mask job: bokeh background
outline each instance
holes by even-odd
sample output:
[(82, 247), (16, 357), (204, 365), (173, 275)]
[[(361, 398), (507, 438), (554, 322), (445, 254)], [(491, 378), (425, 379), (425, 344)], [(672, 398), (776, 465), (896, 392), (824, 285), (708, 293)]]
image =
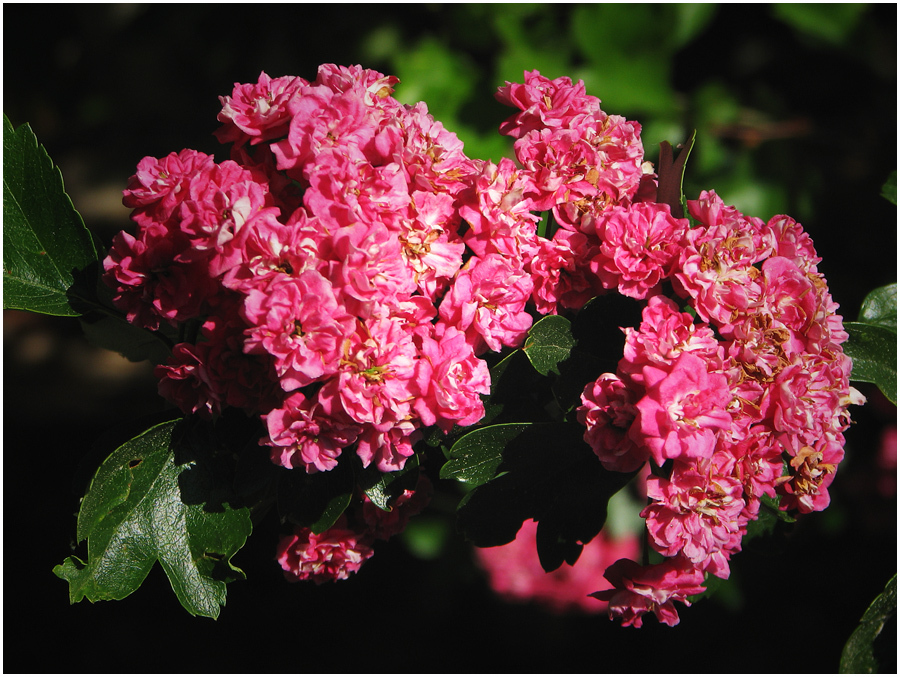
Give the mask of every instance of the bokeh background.
[[(358, 64), (400, 77), (395, 96), (405, 102), (426, 101), (432, 114), (462, 138), (470, 156), (497, 160), (511, 149), (495, 129), (510, 112), (492, 99), (496, 87), (535, 68), (548, 77), (582, 78), (606, 111), (641, 121), (647, 158), (655, 161), (660, 141), (678, 142), (699, 131), (684, 183), (688, 197), (713, 187), (727, 203), (761, 219), (788, 212), (806, 226), (824, 260), (820, 267), (847, 319), (854, 319), (868, 290), (897, 280), (897, 212), (879, 193), (897, 161), (896, 4), (765, 5), (518, 4), (278, 5), (4, 4), (3, 109), (15, 126), (28, 122), (61, 169), (74, 204), (103, 244), (129, 223), (120, 192), (143, 155), (161, 156), (188, 147), (227, 158), (213, 136), (220, 95), (230, 95), (234, 82), (255, 82), (260, 72), (314, 78), (319, 63)], [(439, 500), (406, 538), (379, 544), (377, 555), (353, 579), (331, 585), (289, 585), (272, 558), (278, 523), (264, 523), (234, 560), (249, 579), (229, 586), (228, 601), (218, 621), (191, 618), (179, 605), (158, 566), (137, 593), (122, 602), (68, 605), (66, 584), (50, 571), (72, 552), (78, 497), (96, 461), (95, 443), (107, 430), (162, 409), (150, 368), (88, 345), (76, 320), (4, 311), (4, 670), (25, 672), (836, 672), (841, 649), (866, 608), (896, 570), (896, 409), (873, 388), (860, 385), (870, 402), (856, 411), (830, 509), (747, 545), (733, 560), (733, 581), (722, 595), (682, 610), (682, 624), (671, 629), (650, 620), (643, 629), (619, 628), (602, 616), (556, 615), (535, 604), (508, 604), (492, 594), (467, 545), (452, 530), (453, 487), (440, 487)]]

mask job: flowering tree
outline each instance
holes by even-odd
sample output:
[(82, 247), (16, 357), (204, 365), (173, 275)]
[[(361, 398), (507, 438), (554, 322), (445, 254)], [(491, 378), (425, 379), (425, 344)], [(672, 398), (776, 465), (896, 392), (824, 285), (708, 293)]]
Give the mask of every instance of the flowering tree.
[(603, 539), (609, 500), (620, 491), (641, 492), (644, 547), (610, 563), (588, 598), (624, 624), (640, 627), (648, 613), (669, 626), (680, 622), (676, 603), (688, 605), (730, 575), (729, 562), (749, 537), (828, 505), (853, 406), (865, 401), (849, 380), (875, 382), (895, 402), (896, 287), (877, 288), (867, 299), (857, 322), (844, 323), (817, 264), (821, 261), (804, 227), (783, 214), (764, 221), (729, 206), (711, 189), (695, 197), (682, 196), (682, 178), (694, 139), (677, 154), (665, 143), (655, 167), (645, 160), (640, 124), (605, 112), (580, 82), (531, 73), (498, 89), (497, 99), (515, 110), (499, 129), (514, 140), (515, 157), (493, 162), (467, 157), (458, 138), (430, 115), (425, 104), (402, 105), (392, 96), (396, 78), (365, 69), (327, 64), (313, 80), (265, 75), (221, 98), (218, 139), (231, 147), (225, 162), (191, 149), (141, 161), (123, 193), (136, 229), (117, 235), (109, 252), (98, 251), (28, 127), (4, 128), (4, 307), (80, 317), (87, 335), (102, 345), (154, 363), (160, 394), (176, 407), (113, 452), (98, 471), (78, 515), (78, 541), (87, 541), (87, 560), (72, 556), (53, 571), (69, 583), (71, 601), (123, 598), (135, 590), (158, 560), (183, 606), (194, 615), (218, 616), (228, 582), (244, 576), (231, 562), (263, 513), (274, 507), (289, 530), (273, 547), (287, 580), (320, 583), (348, 578), (429, 502), (432, 479), (459, 480), (470, 490), (457, 509), (459, 529), (478, 547), (508, 544), (527, 523), (545, 572), (576, 564), (591, 541)]

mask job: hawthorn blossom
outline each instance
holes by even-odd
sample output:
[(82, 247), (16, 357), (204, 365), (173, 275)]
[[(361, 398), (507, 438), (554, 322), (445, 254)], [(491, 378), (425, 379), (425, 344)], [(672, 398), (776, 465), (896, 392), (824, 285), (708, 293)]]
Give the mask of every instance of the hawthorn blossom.
[(268, 436), (260, 442), (271, 447), (272, 461), (288, 469), (302, 467), (309, 473), (331, 470), (336, 466), (342, 451), (356, 441), (363, 428), (345, 416), (326, 414), (315, 397), (310, 398), (300, 391), (295, 391), (286, 398), (282, 405), (261, 416), (267, 427)]
[(122, 230), (114, 236), (112, 246), (103, 263), (104, 272), (103, 281), (113, 289), (113, 304), (126, 315), (127, 321), (150, 330), (158, 330), (162, 321), (173, 326), (197, 316), (218, 290), (217, 282), (209, 277), (205, 259), (191, 251), (189, 239), (178, 230), (171, 229), (162, 224), (142, 227), (137, 238)]
[(787, 474), (776, 481), (781, 498), (781, 508), (788, 510), (795, 509), (802, 513), (806, 513), (824, 510), (831, 503), (828, 488), (834, 479), (837, 468), (844, 456), (844, 435), (838, 432), (825, 434), (822, 438), (804, 446), (800, 446), (798, 440), (789, 450), (791, 457)]
[(638, 330), (630, 327), (625, 329), (626, 340), (618, 369), (623, 379), (632, 384), (643, 386), (645, 381), (643, 369), (647, 366), (654, 366), (667, 370), (676, 362), (680, 355), (687, 353), (696, 355), (713, 368), (718, 368), (724, 364), (724, 353), (711, 328), (705, 324), (696, 325), (689, 313), (679, 311), (673, 300), (663, 296), (653, 296), (647, 300), (647, 304), (642, 311), (642, 318)]
[(307, 385), (336, 372), (344, 341), (353, 331), (355, 324), (353, 317), (342, 308), (329, 281), (315, 270), (307, 270), (295, 277), (274, 278), (265, 288), (250, 290), (245, 297), (242, 314), (248, 325), (244, 350), (252, 354), (268, 354), (274, 358), (274, 364), (283, 388), (287, 392)]
[(503, 104), (520, 109), (521, 112), (510, 116), (500, 127), (500, 133), (515, 138), (520, 138), (534, 129), (564, 127), (577, 115), (587, 113), (594, 114), (600, 111), (600, 99), (586, 94), (583, 80), (574, 84), (568, 76), (550, 80), (535, 70), (524, 72), (524, 83), (512, 83), (508, 81), (496, 91), (495, 98)]
[(215, 162), (212, 156), (190, 149), (185, 149), (177, 153), (173, 152), (163, 158), (145, 157), (137, 165), (136, 173), (129, 179), (127, 187), (123, 192), (123, 205), (139, 212), (152, 211), (154, 220), (165, 222), (188, 195), (188, 187), (193, 177), (211, 170)]
[(679, 241), (688, 228), (687, 220), (673, 218), (669, 206), (652, 203), (637, 203), (627, 207), (615, 207), (605, 211), (595, 223), (596, 232), (600, 243), (598, 252), (591, 261), (591, 270), (597, 274), (607, 289), (617, 288), (623, 295), (641, 300), (658, 292), (662, 281), (669, 276), (670, 270), (680, 251)]
[(347, 579), (349, 575), (358, 571), (365, 562), (374, 554), (371, 535), (367, 532), (358, 532), (348, 528), (346, 519), (343, 515), (333, 526), (318, 535), (305, 527), (296, 527), (293, 534), (282, 537), (278, 544), (276, 558), (284, 571), (285, 578), (289, 581), (311, 580), (317, 584), (333, 581)]
[(472, 347), (466, 340), (466, 336), (452, 326), (446, 328), (442, 336), (423, 335), (419, 339), (419, 357), (416, 363), (416, 383), (418, 396), (413, 407), (425, 426), (437, 425), (447, 434), (454, 425), (466, 426), (471, 425), (484, 417), (484, 406), (480, 396), (490, 394), (490, 374), (486, 363), (476, 357)]
[(444, 326), (452, 326), (464, 333), (478, 355), (488, 349), (499, 352), (504, 345), (516, 347), (521, 344), (532, 324), (532, 318), (524, 309), (533, 289), (533, 283), (529, 275), (498, 254), (489, 254), (483, 258), (472, 257), (459, 272), (439, 308), (440, 319)]
[(649, 452), (646, 446), (636, 443), (628, 433), (638, 413), (635, 403), (636, 395), (614, 374), (607, 373), (601, 375), (596, 381), (587, 385), (581, 396), (582, 405), (577, 408), (578, 421), (585, 426), (584, 439), (591, 447), (607, 470), (619, 472), (632, 472), (641, 467), (649, 457)]
[(740, 550), (740, 543), (747, 520), (744, 514), (743, 486), (739, 480), (718, 470), (713, 463), (688, 464), (676, 462), (670, 479), (652, 476), (647, 479), (647, 496), (652, 502), (640, 513), (645, 519), (653, 547), (664, 556), (671, 557), (680, 554), (704, 571), (708, 571), (722, 578), (728, 578), (729, 572), (727, 560), (731, 554)]
[(581, 232), (558, 229), (551, 240), (539, 238), (537, 250), (531, 260), (526, 262), (526, 269), (531, 275), (534, 285), (532, 300), (539, 314), (557, 314), (563, 309), (579, 310), (593, 297), (605, 291), (599, 278), (586, 265), (593, 257), (598, 248), (596, 239)]
[(684, 351), (669, 369), (648, 365), (642, 369), (647, 393), (636, 403), (637, 417), (629, 432), (634, 442), (646, 446), (657, 465), (661, 465), (668, 459), (694, 459), (711, 457), (716, 445), (717, 431), (728, 428), (733, 420), (726, 407), (732, 399), (725, 374), (708, 371), (708, 366), (700, 357)]
[(379, 318), (358, 324), (356, 330), (341, 343), (339, 360), (330, 360), (338, 370), (335, 376), (324, 384), (318, 395), (327, 412), (333, 414), (342, 410), (356, 422), (373, 426), (377, 431), (384, 432), (412, 417), (412, 404), (415, 399), (415, 376), (417, 349), (412, 336), (399, 318)]
[(642, 627), (644, 614), (652, 612), (659, 621), (671, 627), (679, 623), (679, 616), (674, 605), (676, 601), (690, 607), (689, 597), (705, 591), (703, 586), (704, 574), (684, 557), (674, 557), (654, 565), (642, 566), (629, 559), (620, 559), (607, 569), (603, 576), (615, 587), (593, 593), (593, 597), (607, 602), (609, 619), (620, 618), (623, 626)]
[(280, 137), (287, 133), (291, 118), (287, 103), (299, 92), (302, 87), (310, 85), (304, 78), (291, 76), (270, 78), (265, 72), (261, 72), (257, 84), (235, 84), (231, 96), (219, 96), (222, 109), (217, 118), (224, 126), (215, 132), (217, 139), (223, 143), (233, 142), (238, 146), (242, 145), (248, 140), (254, 145), (264, 141)]

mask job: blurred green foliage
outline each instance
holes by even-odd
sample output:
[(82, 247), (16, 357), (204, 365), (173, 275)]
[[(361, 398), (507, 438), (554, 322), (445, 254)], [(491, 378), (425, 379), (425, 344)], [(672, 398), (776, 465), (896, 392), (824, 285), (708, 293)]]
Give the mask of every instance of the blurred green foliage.
[[(484, 99), (506, 81), (521, 81), (523, 71), (536, 69), (549, 78), (564, 76), (584, 80), (589, 93), (601, 98), (604, 111), (641, 122), (647, 159), (656, 160), (660, 141), (684, 142), (696, 128), (698, 140), (687, 176), (685, 190), (691, 198), (710, 187), (742, 211), (766, 219), (778, 213), (792, 213), (800, 219), (812, 217), (815, 180), (795, 191), (790, 158), (771, 154), (766, 141), (799, 139), (812, 133), (810, 120), (790, 115), (784, 101), (761, 89), (748, 100), (741, 87), (698, 71), (692, 82), (677, 79), (678, 56), (693, 45), (702, 51), (708, 30), (721, 8), (715, 4), (588, 3), (572, 5), (538, 4), (470, 4), (426, 6), (442, 20), (438, 30), (420, 34), (412, 40), (391, 23), (376, 28), (362, 44), (363, 61), (379, 63), (402, 80), (396, 95), (404, 102), (426, 101), (431, 112), (465, 142), (469, 156), (495, 160), (511, 151), (511, 141), (498, 136), (496, 126), (510, 111)], [(881, 57), (854, 49), (852, 42), (869, 7), (866, 3), (843, 4), (777, 4), (752, 10), (772, 16), (784, 25), (787, 39), (793, 32), (816, 48), (838, 50), (843, 58), (874, 61)], [(759, 52), (764, 46), (751, 44), (745, 48), (736, 69), (751, 70), (767, 57)], [(724, 56), (711, 51), (701, 57), (710, 62)]]

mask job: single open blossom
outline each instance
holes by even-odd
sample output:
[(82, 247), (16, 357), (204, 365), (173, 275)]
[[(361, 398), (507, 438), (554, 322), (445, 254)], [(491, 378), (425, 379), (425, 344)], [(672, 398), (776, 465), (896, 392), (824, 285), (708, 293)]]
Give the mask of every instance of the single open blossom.
[(831, 503), (828, 488), (833, 481), (838, 466), (844, 456), (844, 436), (840, 433), (830, 433), (809, 445), (790, 450), (792, 457), (789, 464), (789, 474), (776, 480), (782, 497), (781, 504), (784, 509), (796, 509), (802, 513), (824, 510)]
[(191, 251), (189, 238), (159, 223), (141, 229), (138, 238), (122, 231), (114, 236), (112, 247), (103, 262), (105, 283), (114, 290), (113, 304), (126, 315), (127, 321), (153, 331), (159, 329), (161, 322), (174, 325), (197, 316), (219, 289), (217, 282), (209, 277), (204, 257), (198, 257)]
[(308, 82), (302, 78), (293, 76), (270, 78), (265, 72), (261, 72), (256, 84), (245, 84), (235, 83), (234, 90), (230, 96), (219, 96), (223, 109), (218, 115), (218, 120), (225, 124), (216, 133), (218, 140), (224, 143), (233, 142), (240, 146), (249, 139), (252, 145), (286, 134), (291, 119), (288, 103)]
[(645, 445), (656, 463), (661, 466), (667, 459), (687, 459), (710, 458), (715, 448), (717, 431), (730, 427), (732, 419), (726, 408), (731, 398), (726, 375), (708, 371), (707, 365), (701, 358), (687, 352), (681, 354), (669, 370), (650, 365), (644, 367), (643, 371), (646, 393), (635, 405), (638, 415), (630, 433), (637, 443)]
[(356, 573), (367, 560), (374, 554), (371, 535), (367, 532), (358, 532), (347, 527), (347, 520), (343, 515), (332, 527), (318, 534), (305, 527), (297, 527), (291, 535), (284, 536), (278, 544), (276, 558), (284, 571), (285, 578), (290, 581), (309, 580), (319, 584), (348, 578), (350, 574)]
[(535, 71), (525, 71), (523, 84), (507, 82), (499, 88), (495, 96), (502, 103), (522, 111), (511, 116), (500, 126), (500, 133), (519, 138), (533, 129), (561, 127), (566, 126), (576, 115), (597, 113), (600, 109), (600, 100), (586, 93), (583, 80), (573, 83), (569, 77), (563, 77), (552, 80)]
[(558, 314), (564, 309), (579, 310), (593, 297), (604, 292), (601, 281), (587, 265), (599, 247), (596, 238), (578, 231), (558, 229), (551, 240), (540, 237), (537, 250), (530, 261), (526, 261), (526, 269), (530, 272), (534, 285), (532, 300), (539, 314)]
[(635, 404), (636, 395), (616, 375), (607, 373), (602, 375), (594, 382), (587, 385), (581, 396), (582, 405), (577, 409), (578, 420), (585, 428), (584, 439), (591, 447), (607, 470), (622, 472), (631, 472), (641, 467), (650, 456), (647, 447), (636, 443), (628, 433), (638, 413)]
[(640, 514), (645, 518), (653, 547), (664, 556), (671, 557), (681, 554), (701, 569), (725, 578), (729, 575), (727, 560), (732, 553), (738, 551), (747, 520), (744, 514), (743, 486), (739, 480), (728, 475), (715, 472), (715, 465), (708, 462), (695, 464), (675, 463), (671, 479), (652, 476), (647, 480), (647, 496), (652, 501)]
[(268, 436), (261, 441), (272, 448), (271, 453), (272, 461), (287, 468), (303, 468), (309, 473), (332, 470), (336, 465), (343, 449), (354, 443), (362, 430), (361, 426), (340, 413), (336, 416), (325, 414), (316, 398), (309, 398), (300, 391), (296, 391), (286, 398), (281, 406), (270, 411), (262, 417), (267, 427)]
[(243, 309), (243, 315), (249, 327), (246, 331), (245, 352), (271, 355), (284, 390), (289, 391), (307, 385), (336, 372), (344, 341), (351, 333), (355, 325), (353, 319), (340, 305), (331, 284), (318, 271), (306, 270), (298, 276), (275, 279), (265, 289), (253, 289), (247, 294)]
[(723, 350), (710, 327), (702, 324), (696, 324), (688, 313), (679, 311), (677, 305), (669, 298), (662, 296), (649, 297), (642, 313), (641, 323), (637, 329), (625, 328), (626, 340), (618, 369), (625, 381), (644, 387), (644, 367), (651, 365), (668, 371), (682, 353), (694, 354), (713, 368), (723, 364)]
[(439, 308), (440, 318), (445, 325), (454, 327), (463, 332), (478, 355), (489, 349), (499, 352), (503, 346), (520, 346), (532, 324), (532, 317), (524, 310), (533, 289), (533, 282), (527, 274), (499, 254), (490, 254), (482, 259), (472, 257), (459, 273)]
[(452, 326), (446, 328), (442, 336), (424, 336), (420, 338), (419, 358), (416, 363), (416, 384), (419, 396), (415, 400), (415, 410), (424, 425), (437, 425), (447, 434), (454, 425), (466, 426), (471, 425), (484, 417), (484, 406), (480, 396), (490, 394), (490, 374), (486, 363), (475, 356), (472, 346), (466, 340), (466, 336)]
[(615, 587), (593, 593), (594, 597), (607, 602), (609, 618), (620, 618), (623, 626), (641, 627), (645, 613), (653, 613), (659, 621), (670, 626), (678, 624), (679, 618), (675, 605), (676, 600), (690, 607), (689, 596), (698, 594), (706, 590), (703, 586), (704, 574), (683, 557), (668, 558), (656, 565), (642, 566), (629, 559), (620, 559), (607, 569), (604, 576)]
[(687, 220), (672, 217), (669, 206), (655, 203), (636, 203), (627, 207), (616, 207), (608, 210), (594, 223), (600, 244), (598, 252), (591, 262), (591, 267), (603, 282), (606, 288), (617, 288), (623, 295), (642, 300), (658, 291), (662, 280), (666, 279), (680, 250), (679, 241), (688, 228)]
[(212, 156), (190, 149), (185, 149), (178, 153), (171, 153), (163, 158), (145, 157), (139, 162), (136, 172), (129, 181), (127, 187), (123, 192), (123, 204), (127, 207), (142, 211), (151, 210), (155, 219), (162, 222), (166, 221), (182, 201), (188, 197), (188, 186), (195, 176), (211, 170), (215, 162)]

